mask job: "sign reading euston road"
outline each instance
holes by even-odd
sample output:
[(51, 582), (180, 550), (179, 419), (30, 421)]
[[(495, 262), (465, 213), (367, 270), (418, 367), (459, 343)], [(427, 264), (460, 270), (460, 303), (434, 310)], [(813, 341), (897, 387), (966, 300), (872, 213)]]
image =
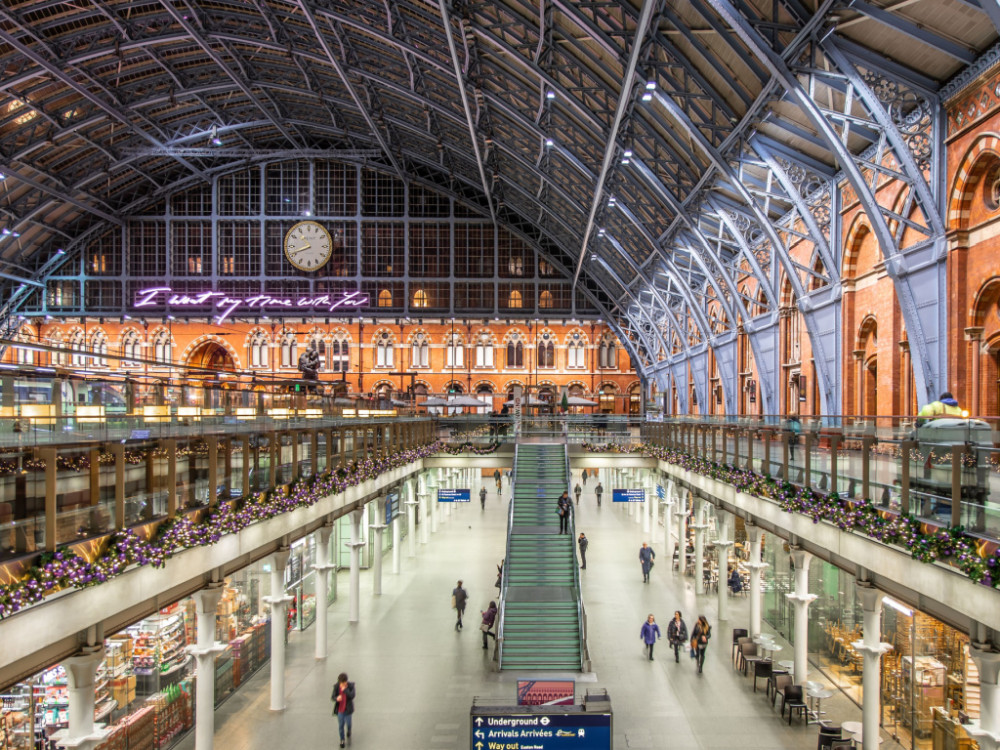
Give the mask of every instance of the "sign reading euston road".
[(471, 494), (470, 489), (438, 489), (438, 502), (470, 502), (471, 498)]
[(645, 489), (613, 489), (613, 502), (645, 502)]
[(506, 715), (472, 715), (472, 750), (554, 750), (558, 748), (568, 750), (610, 750), (612, 739), (612, 714), (608, 712), (585, 712), (579, 710), (564, 713), (530, 714), (510, 713)]

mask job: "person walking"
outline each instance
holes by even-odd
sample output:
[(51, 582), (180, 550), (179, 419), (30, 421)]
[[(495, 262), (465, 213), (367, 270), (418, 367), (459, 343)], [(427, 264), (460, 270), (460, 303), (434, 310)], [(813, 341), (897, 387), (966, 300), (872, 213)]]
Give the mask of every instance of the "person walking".
[(599, 481), (595, 488), (595, 492), (598, 506), (600, 507), (602, 498), (603, 488), (602, 484)]
[(481, 612), (482, 622), (480, 628), (483, 634), (483, 650), (488, 649), (488, 638), (493, 637), (496, 641), (496, 636), (493, 630), (498, 612), (498, 608), (495, 601), (490, 601), (489, 606), (486, 611)]
[(789, 438), (788, 442), (789, 448), (789, 460), (795, 461), (795, 449), (799, 442), (802, 429), (801, 423), (797, 416), (793, 415), (788, 418), (787, 426), (789, 433)]
[(643, 625), (641, 631), (640, 636), (646, 646), (648, 654), (648, 658), (650, 661), (654, 660), (653, 653), (655, 641), (661, 637), (661, 632), (659, 627), (655, 622), (654, 614), (649, 614), (647, 620)]
[(485, 503), (487, 495), (487, 490), (485, 489), (485, 485), (483, 485), (479, 494), (480, 495), (481, 507), (485, 511)]
[(331, 699), (334, 703), (334, 712), (337, 717), (340, 742), (340, 748), (345, 748), (345, 727), (346, 729), (346, 739), (350, 741), (352, 730), (352, 717), (354, 710), (354, 701), (356, 694), (355, 684), (349, 681), (347, 673), (341, 673), (334, 687)]
[(502, 481), (499, 477), (496, 481), (496, 485), (498, 497), (502, 497)]
[(578, 539), (578, 545), (580, 554), (581, 564), (580, 568), (584, 570), (586, 569), (586, 553), (589, 545), (589, 541), (583, 532), (581, 532)]
[(639, 554), (639, 561), (640, 561), (643, 574), (643, 582), (648, 584), (650, 572), (654, 564), (655, 552), (650, 548), (646, 542), (643, 542)]
[(495, 585), (496, 588), (500, 589), (502, 588), (503, 568), (504, 570), (505, 559), (501, 559), (501, 561), (497, 567), (498, 573)]
[(576, 500), (576, 504), (579, 505), (580, 499), (582, 492), (582, 488), (579, 482), (574, 488), (574, 492)]
[(501, 476), (502, 476), (500, 471), (498, 467), (494, 472), (493, 475), (494, 479), (497, 484), (499, 484), (501, 480)]
[(700, 614), (697, 622), (692, 633), (691, 644), (692, 651), (694, 650), (699, 675), (703, 672), (703, 666), (708, 642), (711, 636), (711, 628), (705, 616)]
[(581, 480), (584, 487), (586, 486), (587, 481), (588, 477), (588, 473), (586, 469), (584, 468), (581, 472)]
[(463, 627), (463, 615), (465, 610), (468, 597), (467, 591), (463, 587), (463, 581), (459, 580), (456, 587), (453, 591), (452, 596), (452, 606), (457, 612), (457, 620), (455, 629), (460, 631)]
[(571, 504), (567, 492), (563, 491), (558, 501), (557, 510), (560, 521), (560, 529), (559, 534), (568, 534), (568, 523), (571, 510)]
[(675, 662), (679, 662), (679, 652), (682, 645), (686, 644), (688, 639), (688, 633), (686, 625), (682, 619), (680, 611), (675, 611), (674, 616), (667, 627), (667, 634), (668, 642), (673, 649), (675, 654)]

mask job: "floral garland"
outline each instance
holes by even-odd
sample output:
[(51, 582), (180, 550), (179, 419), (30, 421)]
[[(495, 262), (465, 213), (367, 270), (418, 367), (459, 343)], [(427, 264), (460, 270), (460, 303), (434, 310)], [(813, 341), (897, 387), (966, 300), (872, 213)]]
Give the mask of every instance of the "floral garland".
[(738, 491), (773, 500), (786, 512), (796, 512), (811, 517), (815, 524), (825, 520), (848, 532), (857, 532), (883, 543), (897, 545), (908, 551), (913, 559), (926, 563), (937, 561), (948, 562), (963, 571), (971, 580), (995, 588), (1000, 588), (1000, 547), (986, 558), (977, 550), (977, 539), (966, 534), (963, 526), (923, 530), (924, 523), (912, 514), (884, 516), (869, 498), (860, 501), (846, 500), (832, 493), (824, 494), (729, 464), (723, 464), (656, 445), (604, 445), (584, 444), (584, 449), (591, 452), (639, 453), (731, 485)]
[(499, 443), (492, 443), (483, 448), (475, 445), (471, 442), (466, 442), (459, 445), (443, 445), (441, 451), (451, 455), (459, 455), (465, 453), (471, 453), (475, 455), (490, 455), (496, 452), (500, 447)]
[(67, 549), (43, 554), (38, 563), (26, 571), (18, 581), (0, 587), (0, 620), (40, 601), (47, 595), (62, 589), (78, 589), (103, 583), (121, 574), (131, 566), (163, 567), (168, 559), (180, 550), (217, 543), (224, 535), (238, 532), (253, 524), (299, 508), (312, 506), (322, 498), (339, 493), (391, 470), (439, 452), (443, 448), (438, 442), (418, 448), (402, 451), (388, 457), (368, 458), (295, 482), (287, 493), (274, 490), (213, 508), (197, 522), (185, 515), (170, 519), (160, 524), (154, 537), (148, 541), (142, 538), (132, 529), (123, 529), (110, 536), (103, 551), (91, 562)]

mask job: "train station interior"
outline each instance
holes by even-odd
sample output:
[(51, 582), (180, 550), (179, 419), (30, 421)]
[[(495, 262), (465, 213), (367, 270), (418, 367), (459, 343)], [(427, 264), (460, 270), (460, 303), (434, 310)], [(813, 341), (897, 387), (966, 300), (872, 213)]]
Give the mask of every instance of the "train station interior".
[(0, 16), (0, 750), (253, 750), (297, 746), (454, 750), (801, 749), (999, 750), (1000, 721), (1000, 5), (996, 0), (598, 0), (7, 0)]

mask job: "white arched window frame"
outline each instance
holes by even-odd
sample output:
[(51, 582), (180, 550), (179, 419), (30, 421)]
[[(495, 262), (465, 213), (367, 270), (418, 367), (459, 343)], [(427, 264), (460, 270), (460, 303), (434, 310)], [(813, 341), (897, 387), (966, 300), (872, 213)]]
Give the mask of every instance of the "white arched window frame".
[(141, 349), (141, 340), (137, 332), (130, 330), (123, 335), (122, 340), (121, 351), (123, 359), (122, 367), (135, 367), (137, 363), (136, 360), (140, 357)]
[(285, 333), (282, 338), (280, 349), (280, 367), (285, 368), (292, 368), (297, 366), (298, 356), (298, 347), (297, 340), (294, 334), (290, 333)]
[(617, 369), (617, 357), (616, 346), (614, 342), (609, 340), (604, 340), (601, 344), (599, 352), (599, 367), (605, 369)]
[(321, 333), (315, 332), (309, 336), (309, 344), (313, 346), (319, 355), (319, 363), (318, 372), (326, 371), (327, 367), (328, 355), (326, 344)]
[[(31, 365), (35, 364), (35, 351), (24, 347), (15, 347), (15, 359), (18, 364), (27, 365)], [(28, 343), (32, 340), (30, 329), (22, 329), (17, 336), (17, 342)]]
[(482, 335), (477, 341), (475, 349), (476, 367), (490, 368), (494, 368), (494, 347), (490, 337), (486, 335)]
[(98, 367), (107, 367), (107, 360), (108, 344), (106, 334), (102, 331), (98, 331), (93, 334), (91, 339), (90, 350), (93, 356), (91, 358), (91, 366)]
[(85, 366), (87, 357), (81, 352), (85, 347), (84, 334), (80, 331), (76, 331), (70, 337), (68, 341), (68, 346), (71, 351), (70, 360), (71, 366), (77, 367), (81, 367)]
[(267, 368), (269, 364), (268, 350), (269, 350), (267, 334), (259, 331), (252, 335), (249, 344), (249, 360), (251, 368)]
[(51, 364), (57, 366), (65, 366), (66, 362), (64, 351), (64, 347), (62, 339), (60, 335), (57, 334), (46, 339), (46, 343), (54, 350), (51, 355), (50, 360)]
[(567, 368), (580, 369), (586, 367), (586, 355), (585, 357), (586, 347), (582, 341), (573, 339), (567, 346)]
[(158, 362), (165, 363), (168, 367), (172, 360), (172, 345), (170, 335), (167, 331), (159, 331), (154, 338), (154, 359)]
[(331, 371), (345, 373), (349, 371), (350, 355), (350, 343), (348, 339), (341, 335), (332, 341), (328, 349), (328, 354), (329, 366)]
[(425, 368), (429, 367), (429, 346), (426, 337), (422, 334), (417, 334), (413, 339), (411, 343), (411, 367)]
[(376, 341), (376, 358), (375, 367), (393, 367), (393, 354), (394, 348), (392, 339), (389, 334), (384, 332)]
[(464, 367), (464, 345), (460, 337), (456, 335), (449, 340), (446, 350), (446, 367), (450, 368), (454, 367), (457, 368)]

